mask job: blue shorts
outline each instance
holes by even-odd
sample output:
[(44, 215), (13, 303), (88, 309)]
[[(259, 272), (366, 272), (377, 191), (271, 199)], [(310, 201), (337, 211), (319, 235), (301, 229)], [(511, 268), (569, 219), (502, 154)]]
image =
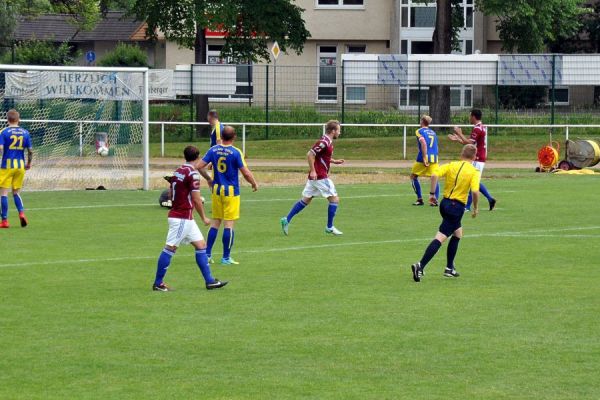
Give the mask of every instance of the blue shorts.
[(445, 198), (440, 202), (440, 213), (443, 219), (438, 231), (446, 236), (450, 236), (458, 229), (462, 227), (461, 222), (465, 209), (465, 205), (457, 200), (452, 200)]

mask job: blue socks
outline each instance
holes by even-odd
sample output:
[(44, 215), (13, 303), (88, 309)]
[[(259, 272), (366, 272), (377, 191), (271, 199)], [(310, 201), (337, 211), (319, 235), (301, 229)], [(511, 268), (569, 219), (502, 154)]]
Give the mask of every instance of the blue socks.
[(421, 269), (424, 269), (431, 259), (433, 258), (440, 248), (442, 244), (439, 240), (435, 239), (429, 244), (420, 262), (421, 266)]
[(207, 257), (206, 249), (201, 249), (195, 251), (196, 262), (201, 272), (206, 283), (212, 283), (216, 280), (212, 277), (208, 259), (208, 255)]
[(454, 260), (456, 256), (460, 240), (461, 239), (454, 236), (452, 236), (449, 242), (447, 249), (447, 264), (446, 269), (454, 269)]
[(207, 246), (206, 253), (209, 258), (212, 256), (212, 249), (217, 238), (218, 233), (218, 229), (216, 228), (211, 227), (208, 232), (207, 237)]
[(301, 212), (307, 205), (303, 200), (301, 200), (294, 204), (287, 217), (288, 224), (290, 221), (291, 223), (292, 218), (297, 214)]
[(436, 186), (435, 193), (436, 200), (437, 199), (439, 199), (440, 193), (440, 188), (439, 181)]
[(159, 286), (163, 281), (164, 277), (170, 264), (172, 257), (175, 253), (165, 248), (161, 253), (158, 260), (156, 276), (154, 284)]
[(19, 213), (23, 212), (24, 210), (24, 208), (22, 200), (19, 194), (14, 194), (13, 197), (15, 205)]
[(486, 187), (483, 183), (480, 183), (480, 192), (486, 197), (488, 201), (492, 200), (493, 198), (489, 192)]
[[(489, 201), (493, 200), (493, 198), (486, 187), (483, 183), (480, 183), (480, 193), (482, 193), (487, 199)], [(472, 195), (470, 191), (466, 207), (466, 209), (470, 210), (472, 202)]]
[(8, 217), (8, 197), (6, 196), (2, 196), (1, 199), (1, 216), (2, 220), (6, 220)]
[(233, 229), (229, 228), (225, 228), (223, 232), (222, 240), (223, 246), (223, 258), (225, 259), (230, 258), (231, 250), (233, 246), (234, 238), (234, 233)]
[(333, 221), (338, 208), (338, 203), (329, 203), (328, 210), (328, 217), (327, 228), (331, 229), (333, 226)]
[(421, 188), (418, 177), (417, 177), (413, 179), (412, 180), (412, 187), (416, 194), (418, 199), (422, 199), (422, 193)]

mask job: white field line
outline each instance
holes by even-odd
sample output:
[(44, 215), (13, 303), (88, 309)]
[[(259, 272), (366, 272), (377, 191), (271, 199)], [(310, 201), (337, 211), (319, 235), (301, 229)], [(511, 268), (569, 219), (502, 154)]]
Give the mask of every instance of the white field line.
[[(139, 207), (158, 206), (158, 202), (153, 203), (139, 203), (117, 204), (78, 205), (70, 206), (45, 207), (37, 208), (27, 208), (26, 211), (42, 211), (61, 210), (84, 209), (110, 208)], [(396, 197), (411, 197), (416, 196), (412, 193), (400, 193), (398, 194), (361, 195), (351, 196), (345, 196), (341, 197), (342, 200), (347, 199), (364, 199), (373, 198)], [(291, 198), (258, 199), (244, 199), (242, 203), (257, 203), (297, 201), (301, 196)], [(498, 191), (498, 193), (513, 193), (516, 191)], [(208, 197), (205, 202), (210, 203), (210, 199)], [(501, 210), (501, 208), (497, 208), (497, 210)]]
[[(589, 226), (591, 227), (568, 228), (540, 230), (533, 230), (517, 232), (503, 232), (476, 234), (464, 236), (468, 239), (492, 237), (535, 238), (572, 238), (576, 239), (583, 238), (600, 238), (600, 235), (558, 234), (562, 232), (592, 230), (599, 230), (600, 226)], [(431, 237), (426, 238), (399, 239), (379, 241), (370, 241), (335, 243), (326, 244), (275, 248), (244, 250), (235, 251), (238, 253), (251, 254), (260, 253), (269, 253), (295, 251), (330, 248), (373, 245), (396, 244), (418, 242), (426, 243)], [(150, 256), (134, 256), (103, 258), (95, 258), (64, 260), (19, 263), (7, 264), (0, 264), (0, 268), (71, 264), (137, 260), (146, 260), (157, 259), (156, 255)], [(535, 232), (547, 232), (542, 234), (538, 234)], [(549, 232), (555, 232), (555, 234), (547, 233)]]

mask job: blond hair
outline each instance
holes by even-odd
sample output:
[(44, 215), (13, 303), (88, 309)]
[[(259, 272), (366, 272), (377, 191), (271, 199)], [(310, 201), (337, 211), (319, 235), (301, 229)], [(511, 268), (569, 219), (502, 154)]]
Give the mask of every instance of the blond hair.
[(472, 144), (468, 144), (463, 147), (461, 154), (461, 157), (468, 160), (474, 160), (476, 157), (477, 147)]
[(340, 122), (337, 120), (331, 120), (326, 123), (326, 133), (329, 133), (335, 130), (340, 126)]
[(425, 114), (421, 116), (421, 121), (425, 126), (429, 126), (429, 125), (432, 121), (432, 117), (431, 117), (428, 115)]

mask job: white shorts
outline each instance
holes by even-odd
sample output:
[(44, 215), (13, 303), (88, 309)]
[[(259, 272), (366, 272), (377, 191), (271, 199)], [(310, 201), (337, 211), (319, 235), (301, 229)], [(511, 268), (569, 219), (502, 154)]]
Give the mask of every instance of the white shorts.
[(485, 164), (485, 162), (483, 162), (473, 161), (472, 164), (480, 173), (482, 175), (484, 170)]
[(175, 218), (168, 218), (169, 231), (167, 236), (166, 245), (179, 247), (182, 244), (188, 244), (190, 243), (205, 240), (195, 220), (191, 220)]
[(327, 198), (334, 196), (337, 196), (337, 192), (334, 183), (328, 178), (324, 179), (318, 180), (308, 180), (302, 194), (303, 197), (310, 198), (320, 196)]

